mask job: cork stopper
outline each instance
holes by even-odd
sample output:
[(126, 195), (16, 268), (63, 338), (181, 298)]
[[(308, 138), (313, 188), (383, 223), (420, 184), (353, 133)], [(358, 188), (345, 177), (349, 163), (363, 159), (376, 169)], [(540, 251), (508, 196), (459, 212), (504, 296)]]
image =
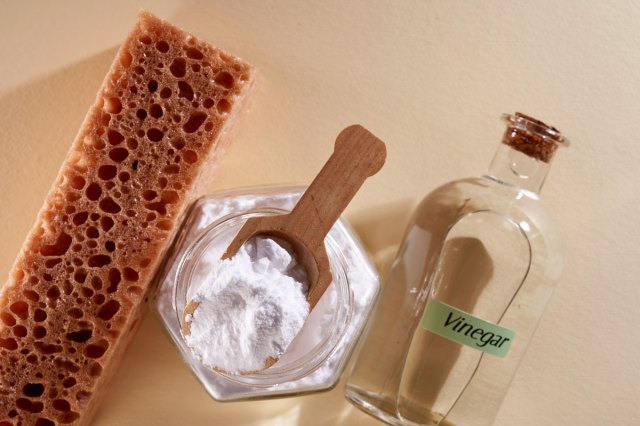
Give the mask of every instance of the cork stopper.
[(559, 145), (569, 146), (569, 141), (555, 128), (548, 125), (541, 121), (521, 113), (517, 112), (514, 115), (508, 114), (503, 115), (503, 119), (507, 122), (507, 129), (504, 134), (502, 142), (507, 145), (537, 160), (549, 163)]

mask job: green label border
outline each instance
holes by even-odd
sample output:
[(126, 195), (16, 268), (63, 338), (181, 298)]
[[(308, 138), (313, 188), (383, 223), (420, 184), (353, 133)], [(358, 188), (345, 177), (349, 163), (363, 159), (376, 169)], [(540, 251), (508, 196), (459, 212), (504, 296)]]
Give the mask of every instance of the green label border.
[(467, 312), (457, 309), (433, 298), (427, 303), (420, 325), (425, 329), (453, 341), (480, 351), (502, 358), (506, 356), (515, 338), (516, 333), (512, 330), (478, 318)]

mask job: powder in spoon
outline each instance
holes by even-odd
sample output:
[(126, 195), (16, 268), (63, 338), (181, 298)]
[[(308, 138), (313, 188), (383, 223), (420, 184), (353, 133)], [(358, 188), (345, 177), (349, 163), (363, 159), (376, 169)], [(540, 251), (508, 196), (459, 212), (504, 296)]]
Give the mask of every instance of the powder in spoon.
[(186, 315), (185, 320), (190, 325), (190, 333), (184, 338), (192, 351), (202, 362), (210, 367), (231, 373), (251, 372), (263, 369), (268, 357), (279, 358), (302, 327), (309, 312), (309, 305), (306, 299), (308, 289), (306, 272), (303, 266), (297, 263), (287, 242), (264, 237), (254, 237), (245, 243), (233, 258), (219, 261), (213, 268), (207, 278), (208, 282), (201, 286), (193, 300), (199, 304), (192, 315)]

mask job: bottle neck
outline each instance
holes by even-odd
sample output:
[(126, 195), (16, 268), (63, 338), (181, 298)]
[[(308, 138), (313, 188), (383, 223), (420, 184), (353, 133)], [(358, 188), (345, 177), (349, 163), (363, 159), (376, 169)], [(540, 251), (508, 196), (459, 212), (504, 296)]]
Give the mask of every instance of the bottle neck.
[(551, 165), (547, 162), (541, 161), (519, 151), (503, 143), (501, 143), (490, 165), (487, 175), (487, 177), (502, 184), (512, 186), (526, 191), (537, 197), (538, 197)]

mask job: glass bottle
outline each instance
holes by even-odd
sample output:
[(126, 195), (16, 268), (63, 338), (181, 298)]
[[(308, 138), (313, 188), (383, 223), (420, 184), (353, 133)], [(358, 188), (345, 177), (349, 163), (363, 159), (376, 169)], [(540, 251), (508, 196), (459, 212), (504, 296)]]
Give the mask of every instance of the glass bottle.
[(359, 408), (390, 424), (478, 426), (491, 424), (560, 275), (561, 261), (551, 227), (540, 205), (539, 194), (556, 148), (569, 143), (556, 129), (520, 113), (503, 116), (507, 129), (488, 171), (484, 176), (450, 182), (433, 191), (419, 205), (408, 227), (402, 244), (389, 273), (374, 316), (370, 321), (346, 386), (346, 397)]

